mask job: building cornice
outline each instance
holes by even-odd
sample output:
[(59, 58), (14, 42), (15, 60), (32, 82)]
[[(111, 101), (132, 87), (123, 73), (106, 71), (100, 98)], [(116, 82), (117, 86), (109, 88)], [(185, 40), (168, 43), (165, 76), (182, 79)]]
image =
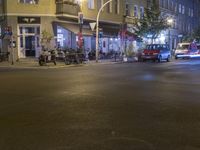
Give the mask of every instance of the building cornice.
[[(78, 19), (78, 16), (65, 14), (37, 14), (23, 13), (7, 13), (6, 16), (31, 16), (31, 17), (35, 16), (39, 17), (37, 16), (46, 17), (62, 17), (71, 18)], [(118, 25), (122, 23), (121, 22), (111, 21), (101, 19), (100, 22), (104, 23), (105, 21), (105, 23), (118, 24)], [(86, 17), (87, 18), (83, 18), (88, 21), (93, 21), (93, 22), (97, 21), (95, 19)]]

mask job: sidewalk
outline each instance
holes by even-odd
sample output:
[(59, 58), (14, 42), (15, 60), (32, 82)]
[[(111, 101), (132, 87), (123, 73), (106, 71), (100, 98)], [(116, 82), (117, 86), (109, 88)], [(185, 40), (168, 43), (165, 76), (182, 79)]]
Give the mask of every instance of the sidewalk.
[(97, 64), (95, 60), (87, 61), (81, 64), (77, 64), (65, 65), (64, 61), (59, 61), (55, 62), (58, 64), (54, 65), (53, 63), (46, 63), (48, 64), (44, 66), (40, 66), (38, 63), (38, 59), (34, 58), (24, 58), (26, 59), (21, 59), (17, 62), (14, 62), (13, 66), (12, 63), (13, 62), (3, 61), (5, 62), (0, 62), (0, 68), (28, 68), (26, 69), (31, 68), (47, 69), (50, 68), (62, 68), (67, 67), (82, 66), (95, 65), (100, 64), (98, 65), (103, 64), (112, 64), (121, 63), (118, 61), (115, 62), (113, 59), (109, 59), (99, 60)]

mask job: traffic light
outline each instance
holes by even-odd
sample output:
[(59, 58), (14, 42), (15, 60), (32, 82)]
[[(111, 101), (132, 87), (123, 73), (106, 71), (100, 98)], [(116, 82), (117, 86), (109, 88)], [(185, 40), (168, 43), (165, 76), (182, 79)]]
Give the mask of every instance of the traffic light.
[(83, 24), (83, 14), (84, 13), (80, 12), (78, 14), (78, 22), (79, 24)]

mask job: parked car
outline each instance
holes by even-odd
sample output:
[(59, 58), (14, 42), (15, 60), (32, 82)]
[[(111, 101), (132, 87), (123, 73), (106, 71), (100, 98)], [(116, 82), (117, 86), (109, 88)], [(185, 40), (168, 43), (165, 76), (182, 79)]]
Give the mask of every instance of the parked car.
[(161, 62), (162, 60), (166, 60), (168, 63), (171, 59), (171, 53), (168, 45), (166, 44), (149, 44), (151, 45), (147, 45), (145, 49), (143, 51), (141, 55), (141, 59), (142, 61), (151, 60)]
[(174, 53), (175, 57), (175, 59), (182, 58), (189, 58), (196, 57), (200, 57), (200, 46), (199, 44), (191, 43), (179, 43), (177, 46), (177, 47)]

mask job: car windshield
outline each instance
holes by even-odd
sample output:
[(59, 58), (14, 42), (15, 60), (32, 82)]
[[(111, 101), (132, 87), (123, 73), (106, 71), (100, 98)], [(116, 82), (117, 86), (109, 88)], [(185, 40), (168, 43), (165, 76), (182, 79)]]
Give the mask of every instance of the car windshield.
[(167, 48), (167, 45), (155, 44), (151, 45), (147, 45), (146, 49), (147, 48), (149, 50), (161, 50)]
[(177, 50), (183, 50), (188, 49), (189, 45), (185, 45), (179, 44), (178, 43)]

